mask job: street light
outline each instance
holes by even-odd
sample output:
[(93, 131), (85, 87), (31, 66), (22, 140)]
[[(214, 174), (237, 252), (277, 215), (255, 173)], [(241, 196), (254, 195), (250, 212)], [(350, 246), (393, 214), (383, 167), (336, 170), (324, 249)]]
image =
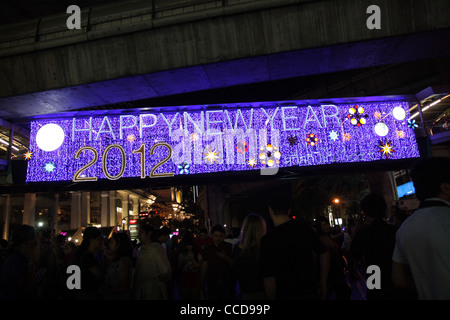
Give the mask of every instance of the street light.
[(333, 198), (333, 203), (335, 204), (339, 204), (340, 202), (339, 198), (335, 198), (334, 200)]

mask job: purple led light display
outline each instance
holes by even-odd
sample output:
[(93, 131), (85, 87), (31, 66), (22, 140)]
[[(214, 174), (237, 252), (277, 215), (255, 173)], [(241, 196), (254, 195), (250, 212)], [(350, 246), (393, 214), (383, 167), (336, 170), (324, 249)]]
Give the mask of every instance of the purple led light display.
[[(149, 112), (142, 110), (130, 113), (67, 117), (31, 121), (30, 148), (33, 155), (28, 163), (27, 182), (50, 181), (94, 181), (100, 179), (116, 180), (125, 177), (142, 178), (197, 174), (228, 171), (256, 170), (277, 166), (281, 167), (306, 166), (374, 161), (383, 159), (387, 161), (420, 157), (413, 127), (408, 126), (409, 111), (407, 102), (386, 102), (319, 104), (306, 105), (301, 101), (283, 105), (269, 102), (240, 107), (224, 105), (220, 108), (163, 112)], [(47, 124), (57, 125), (61, 130), (49, 131)], [(64, 136), (58, 136), (58, 132), (63, 132)]]

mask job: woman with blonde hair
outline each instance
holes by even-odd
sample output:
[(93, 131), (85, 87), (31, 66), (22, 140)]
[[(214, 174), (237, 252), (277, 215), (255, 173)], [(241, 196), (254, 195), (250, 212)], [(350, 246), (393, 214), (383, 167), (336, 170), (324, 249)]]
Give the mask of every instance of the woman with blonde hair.
[(239, 282), (240, 291), (244, 300), (265, 299), (264, 284), (262, 275), (259, 268), (260, 246), (261, 238), (266, 234), (266, 222), (262, 217), (256, 214), (250, 214), (244, 220), (240, 235), (234, 247), (233, 252), (234, 262), (235, 260), (234, 269)]

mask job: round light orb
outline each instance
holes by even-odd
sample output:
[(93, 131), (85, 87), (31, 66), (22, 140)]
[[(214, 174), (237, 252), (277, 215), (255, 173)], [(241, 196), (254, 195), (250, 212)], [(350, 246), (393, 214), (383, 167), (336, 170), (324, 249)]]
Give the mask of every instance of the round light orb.
[(387, 125), (385, 123), (379, 122), (374, 127), (375, 133), (379, 136), (383, 137), (387, 135), (389, 133), (389, 129)]
[(406, 112), (403, 108), (399, 107), (395, 107), (392, 112), (393, 115), (395, 119), (400, 120), (400, 121), (405, 119), (406, 117)]
[(42, 150), (48, 152), (53, 151), (57, 149), (61, 146), (64, 141), (65, 135), (63, 129), (59, 125), (55, 124), (46, 124), (37, 131), (36, 138), (36, 142), (38, 147)]

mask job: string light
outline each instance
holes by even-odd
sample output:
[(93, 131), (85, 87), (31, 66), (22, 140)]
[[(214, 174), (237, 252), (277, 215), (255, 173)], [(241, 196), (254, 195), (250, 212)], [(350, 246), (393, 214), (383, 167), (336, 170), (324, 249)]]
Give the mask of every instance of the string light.
[[(206, 115), (206, 111), (195, 111), (164, 113), (143, 116), (135, 115), (112, 115), (87, 118), (40, 120), (32, 121), (29, 150), (34, 150), (28, 161), (27, 181), (70, 181), (78, 170), (95, 159), (94, 151), (86, 150), (80, 152), (79, 157), (75, 158), (76, 151), (87, 146), (92, 147), (98, 155), (98, 159), (80, 173), (80, 177), (96, 177), (100, 179), (134, 177), (148, 178), (152, 169), (157, 166), (155, 173), (196, 174), (227, 171), (258, 170), (269, 165), (269, 159), (261, 163), (259, 146), (271, 145), (272, 153), (279, 152), (280, 159), (274, 158), (272, 164), (280, 167), (321, 165), (335, 163), (375, 161), (380, 159), (378, 130), (395, 148), (395, 159), (420, 157), (414, 132), (408, 129), (417, 127), (413, 120), (407, 121), (409, 114), (408, 103), (400, 102), (366, 103), (348, 104), (281, 107), (268, 102), (255, 105), (251, 108), (232, 108), (225, 105), (223, 110), (214, 110)], [(36, 134), (42, 126), (52, 123), (57, 124), (65, 134), (64, 143), (55, 151), (43, 151), (36, 145)], [(350, 108), (354, 109), (353, 115), (364, 115), (364, 126), (352, 125), (348, 117)], [(162, 162), (169, 154), (169, 148), (161, 146), (154, 148), (151, 156), (150, 151), (155, 143), (166, 142), (172, 150), (171, 158), (167, 162)], [(392, 115), (395, 107), (397, 119), (401, 107), (407, 114), (406, 119), (398, 120)], [(52, 163), (55, 167), (50, 174), (45, 174), (46, 163)], [(314, 148), (303, 138), (312, 133)], [(144, 144), (146, 152), (136, 152)], [(108, 149), (104, 160), (105, 150), (109, 145), (118, 145)], [(381, 119), (376, 115), (387, 115)], [(384, 124), (376, 126), (382, 120)], [(184, 168), (177, 168), (185, 163)], [(385, 130), (379, 131), (381, 125)]]

